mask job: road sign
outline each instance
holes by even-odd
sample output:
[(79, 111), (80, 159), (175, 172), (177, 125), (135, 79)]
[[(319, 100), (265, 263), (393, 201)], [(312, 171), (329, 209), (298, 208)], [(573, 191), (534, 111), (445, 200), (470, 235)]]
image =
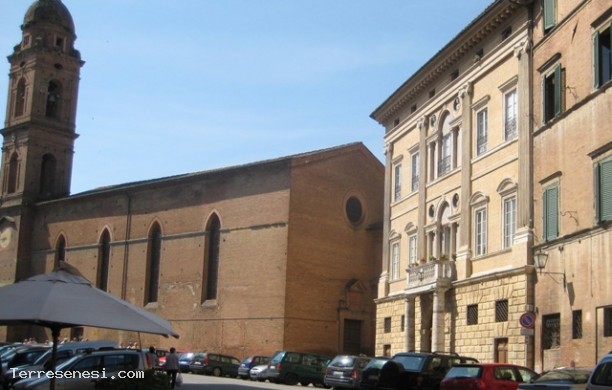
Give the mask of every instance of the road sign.
[(535, 326), (535, 313), (531, 312), (526, 312), (521, 315), (521, 316), (519, 320), (521, 326), (528, 329), (533, 329)]

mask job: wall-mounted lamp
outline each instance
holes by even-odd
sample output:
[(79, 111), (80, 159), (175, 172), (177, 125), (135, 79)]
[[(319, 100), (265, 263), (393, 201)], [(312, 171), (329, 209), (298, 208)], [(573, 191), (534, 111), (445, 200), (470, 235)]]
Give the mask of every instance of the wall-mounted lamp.
[(534, 255), (534, 266), (541, 271), (545, 268), (547, 263), (548, 257), (549, 256), (547, 252), (543, 252), (540, 248)]

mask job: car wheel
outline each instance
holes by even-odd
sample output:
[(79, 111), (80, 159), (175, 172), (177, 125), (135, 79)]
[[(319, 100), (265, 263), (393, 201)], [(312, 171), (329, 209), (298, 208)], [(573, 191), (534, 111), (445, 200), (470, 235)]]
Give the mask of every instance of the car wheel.
[(222, 375), (222, 371), (221, 368), (217, 367), (215, 367), (212, 372), (213, 376), (218, 377), (220, 377)]
[(298, 380), (297, 375), (290, 373), (285, 376), (285, 384), (290, 385), (292, 386), (297, 384), (298, 382)]

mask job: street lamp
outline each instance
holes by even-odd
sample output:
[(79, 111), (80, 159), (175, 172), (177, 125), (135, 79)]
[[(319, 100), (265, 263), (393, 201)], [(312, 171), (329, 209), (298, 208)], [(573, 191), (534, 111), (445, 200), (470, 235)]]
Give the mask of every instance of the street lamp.
[(545, 268), (547, 263), (548, 257), (549, 256), (547, 252), (543, 252), (540, 248), (534, 255), (534, 266), (541, 271)]

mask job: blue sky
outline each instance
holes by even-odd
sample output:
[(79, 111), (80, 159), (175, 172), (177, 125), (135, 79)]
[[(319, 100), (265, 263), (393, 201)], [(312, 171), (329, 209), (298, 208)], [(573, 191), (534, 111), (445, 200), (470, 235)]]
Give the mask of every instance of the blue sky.
[[(78, 37), (75, 45), (86, 63), (81, 72), (75, 152), (72, 182), (72, 194), (102, 186), (156, 178), (247, 163), (336, 146), (357, 141), (363, 142), (382, 162), (384, 129), (368, 116), (398, 87), (490, 4), (491, 0), (89, 0), (62, 0), (73, 16)], [(5, 59), (21, 38), (20, 24), (32, 0), (0, 0), (0, 53)], [(0, 106), (6, 108), (9, 62), (3, 61), (0, 82)]]

